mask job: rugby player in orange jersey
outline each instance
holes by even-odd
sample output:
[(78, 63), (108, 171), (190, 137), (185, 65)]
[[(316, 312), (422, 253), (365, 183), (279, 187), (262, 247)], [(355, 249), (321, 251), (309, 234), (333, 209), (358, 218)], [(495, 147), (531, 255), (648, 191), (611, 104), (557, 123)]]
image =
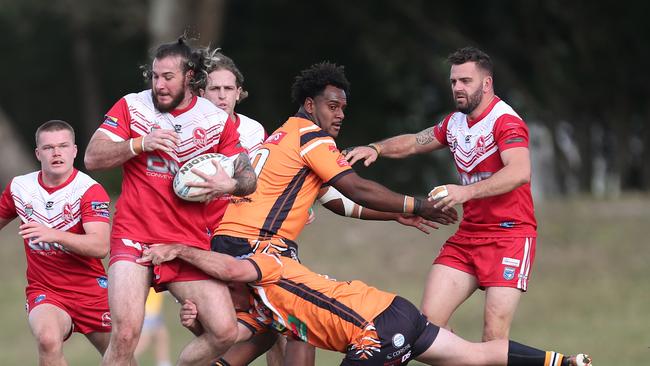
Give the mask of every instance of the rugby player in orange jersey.
[[(409, 301), (394, 294), (384, 292), (359, 281), (340, 282), (315, 273), (296, 261), (282, 256), (269, 245), (243, 259), (178, 244), (154, 246), (145, 250), (140, 260), (157, 264), (176, 259), (181, 259), (199, 268), (207, 274), (225, 282), (230, 282), (231, 295), (238, 312), (238, 342), (246, 341), (257, 333), (271, 330), (291, 336), (320, 348), (345, 353), (345, 358), (340, 365), (404, 365), (413, 359), (431, 365), (577, 366), (591, 366), (591, 359), (588, 355), (565, 356), (556, 352), (539, 350), (510, 340), (496, 340), (480, 343), (469, 342), (445, 329), (429, 323), (424, 315)], [(198, 313), (193, 303), (185, 300), (181, 312), (181, 322), (198, 336), (203, 332), (196, 319)]]
[[(427, 227), (436, 227), (433, 221), (444, 224), (453, 223), (458, 218), (455, 211), (444, 212), (434, 208), (434, 203), (394, 192), (377, 183), (358, 176), (338, 149), (335, 140), (343, 124), (349, 91), (349, 83), (341, 66), (326, 62), (310, 66), (297, 76), (292, 88), (293, 101), (298, 105), (298, 111), (266, 139), (265, 143), (250, 156), (251, 160), (258, 178), (256, 191), (246, 197), (233, 199), (230, 204), (211, 242), (212, 250), (236, 256), (248, 254), (256, 248), (271, 245), (294, 259), (298, 259), (296, 240), (308, 219), (308, 211), (324, 185), (328, 190), (320, 199), (324, 206), (340, 214), (363, 219), (382, 220), (395, 220), (427, 232)], [(221, 364), (238, 365), (248, 364), (249, 360), (242, 356), (249, 353), (238, 346), (237, 350), (227, 354)], [(297, 365), (305, 366), (311, 363), (303, 358)]]

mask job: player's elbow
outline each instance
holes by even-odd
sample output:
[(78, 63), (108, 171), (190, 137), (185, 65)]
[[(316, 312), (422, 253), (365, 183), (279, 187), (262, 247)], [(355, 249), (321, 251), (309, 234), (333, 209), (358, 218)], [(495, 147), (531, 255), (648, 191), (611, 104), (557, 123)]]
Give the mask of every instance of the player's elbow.
[(100, 169), (99, 161), (96, 156), (95, 154), (94, 154), (90, 151), (86, 151), (85, 155), (84, 156), (84, 164), (87, 170), (95, 170)]

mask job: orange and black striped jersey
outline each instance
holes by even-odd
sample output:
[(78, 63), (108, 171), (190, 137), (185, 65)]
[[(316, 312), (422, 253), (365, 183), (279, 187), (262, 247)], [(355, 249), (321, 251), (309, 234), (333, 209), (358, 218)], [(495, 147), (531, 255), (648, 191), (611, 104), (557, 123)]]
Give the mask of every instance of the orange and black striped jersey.
[(226, 235), (250, 239), (268, 240), (277, 238), (295, 240), (305, 225), (308, 218), (308, 210), (315, 200), (322, 184), (327, 183), (331, 184), (344, 175), (352, 172), (350, 165), (338, 149), (333, 138), (308, 119), (292, 117), (266, 139), (265, 143), (251, 156), (252, 163), (258, 176), (257, 189), (253, 194), (243, 198), (234, 198), (229, 205), (220, 224), (215, 231), (215, 235)]
[(360, 281), (340, 282), (315, 273), (296, 261), (286, 257), (259, 252), (246, 259), (252, 262), (258, 272), (258, 280), (249, 284), (253, 289), (253, 306), (250, 311), (237, 313), (240, 323), (244, 324), (254, 333), (270, 328), (309, 343), (320, 348), (344, 352), (350, 347), (358, 349), (373, 345), (378, 338), (373, 321), (377, 316), (390, 306), (396, 295), (381, 291)]

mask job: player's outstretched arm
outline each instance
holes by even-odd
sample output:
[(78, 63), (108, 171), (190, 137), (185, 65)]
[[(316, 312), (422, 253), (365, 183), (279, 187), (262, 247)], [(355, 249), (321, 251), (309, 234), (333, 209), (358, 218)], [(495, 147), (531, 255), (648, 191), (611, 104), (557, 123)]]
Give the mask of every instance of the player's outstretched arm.
[(429, 235), (429, 228), (438, 229), (438, 226), (433, 222), (416, 215), (409, 214), (377, 211), (369, 208), (364, 207), (354, 202), (343, 195), (335, 187), (327, 186), (320, 189), (318, 199), (324, 207), (337, 214), (343, 216), (356, 218), (366, 220), (387, 221), (392, 220), (396, 221), (406, 226), (412, 226)]
[(94, 222), (83, 223), (85, 234), (77, 234), (65, 231), (54, 229), (37, 222), (31, 222), (20, 225), (19, 232), (23, 239), (38, 243), (38, 242), (49, 243), (57, 243), (63, 245), (66, 250), (84, 256), (96, 258), (104, 258), (108, 253), (110, 245), (110, 224), (106, 222), (92, 221)]
[(344, 195), (353, 201), (363, 206), (374, 210), (386, 212), (414, 214), (421, 216), (426, 219), (432, 221), (445, 225), (454, 223), (459, 219), (456, 211), (452, 209), (444, 212), (440, 209), (434, 207), (434, 203), (416, 198), (396, 193), (376, 182), (362, 178), (354, 172), (350, 172), (331, 184)]
[(364, 165), (368, 166), (375, 161), (381, 156), (391, 158), (403, 158), (411, 155), (429, 152), (444, 147), (434, 136), (433, 127), (430, 127), (416, 134), (406, 134), (400, 135), (364, 146), (356, 147), (345, 155), (351, 165), (360, 160), (364, 160)]
[(225, 254), (200, 249), (181, 244), (165, 244), (161, 245), (153, 245), (143, 251), (142, 257), (136, 261), (139, 263), (145, 263), (150, 262), (156, 265), (178, 258), (193, 265), (212, 277), (227, 282), (251, 282), (258, 279), (258, 274), (254, 265), (249, 260), (240, 260)]

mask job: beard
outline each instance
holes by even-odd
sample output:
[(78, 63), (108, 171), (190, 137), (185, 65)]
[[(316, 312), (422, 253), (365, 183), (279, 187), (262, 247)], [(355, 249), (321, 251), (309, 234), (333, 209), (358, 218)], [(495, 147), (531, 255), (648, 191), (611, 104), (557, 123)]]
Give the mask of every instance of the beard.
[(465, 96), (466, 104), (462, 106), (457, 99), (456, 101), (456, 106), (458, 111), (464, 114), (469, 114), (475, 110), (481, 102), (483, 94), (481, 89), (479, 88), (476, 92), (470, 95), (465, 95), (461, 94), (461, 96)]
[(174, 109), (182, 102), (185, 97), (185, 91), (183, 88), (178, 94), (174, 95), (170, 93), (169, 95), (172, 96), (172, 100), (169, 103), (163, 104), (158, 101), (158, 95), (152, 87), (152, 97), (155, 108), (162, 113), (166, 113)]

